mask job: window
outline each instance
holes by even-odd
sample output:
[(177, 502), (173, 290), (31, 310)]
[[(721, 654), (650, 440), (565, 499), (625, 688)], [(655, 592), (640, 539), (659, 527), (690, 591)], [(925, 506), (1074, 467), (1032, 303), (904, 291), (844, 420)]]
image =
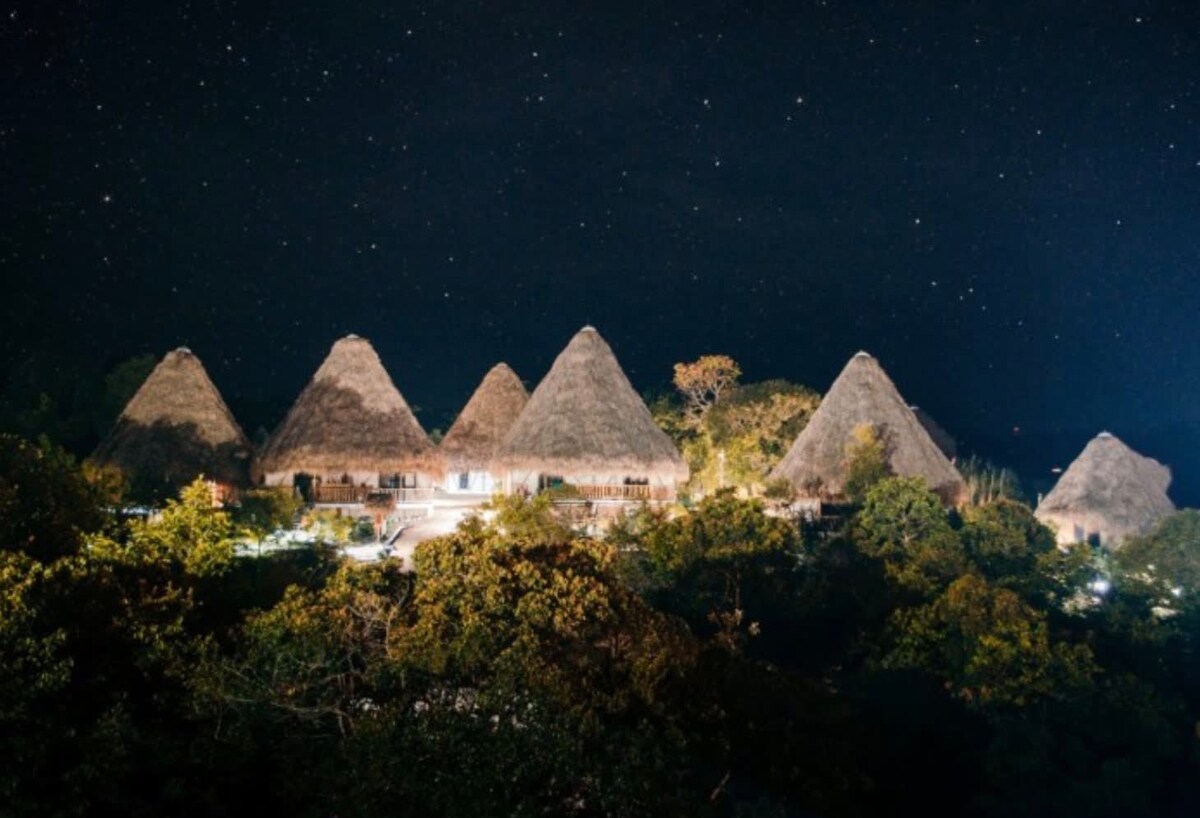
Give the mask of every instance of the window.
[(401, 477), (401, 488), (417, 488), (417, 473), (404, 473)]
[(463, 472), (458, 474), (458, 488), (461, 490), (468, 490), (470, 484), (468, 472)]

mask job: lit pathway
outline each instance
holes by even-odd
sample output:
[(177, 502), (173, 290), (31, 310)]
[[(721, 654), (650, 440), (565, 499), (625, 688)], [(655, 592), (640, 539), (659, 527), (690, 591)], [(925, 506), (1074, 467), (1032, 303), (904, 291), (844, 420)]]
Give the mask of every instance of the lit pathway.
[[(465, 517), (477, 510), (482, 503), (486, 501), (487, 496), (466, 496), (459, 498), (434, 500), (432, 515), (410, 523), (391, 547), (390, 558), (402, 560), (406, 569), (412, 570), (412, 558), (416, 545), (425, 540), (451, 533)], [(356, 546), (343, 549), (348, 556), (361, 561), (373, 561), (379, 557), (383, 544), (376, 544)]]

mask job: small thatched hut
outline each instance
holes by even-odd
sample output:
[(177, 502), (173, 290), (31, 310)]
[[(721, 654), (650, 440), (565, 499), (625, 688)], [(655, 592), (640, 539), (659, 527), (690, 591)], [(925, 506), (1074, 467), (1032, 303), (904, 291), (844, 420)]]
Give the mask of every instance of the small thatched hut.
[(888, 465), (894, 474), (902, 476), (920, 476), (949, 504), (961, 503), (965, 497), (965, 485), (961, 476), (934, 442), (876, 359), (865, 352), (859, 352), (848, 363), (822, 400), (820, 405), (785, 456), (772, 472), (771, 478), (787, 478), (802, 500), (834, 502), (844, 499), (844, 484), (847, 472), (847, 452), (859, 426), (871, 426), (880, 437)]
[(1139, 454), (1107, 431), (1093, 439), (1059, 479), (1053, 490), (1042, 499), (1035, 513), (1039, 520), (1056, 529), (1058, 543), (1062, 545), (1084, 542), (1111, 548), (1118, 547), (1127, 537), (1149, 533), (1160, 519), (1174, 512), (1175, 508), (1166, 493), (1171, 481), (1171, 470), (1157, 461)]
[(167, 354), (151, 373), (123, 410), (113, 428), (89, 459), (97, 466), (119, 470), (135, 490), (158, 494), (170, 493), (201, 476), (210, 480), (223, 496), (246, 484), (252, 447), (199, 360), (189, 349), (181, 347)]
[(317, 502), (361, 502), (369, 489), (387, 489), (401, 499), (414, 499), (428, 493), (442, 472), (435, 448), (392, 381), (370, 343), (354, 334), (339, 340), (261, 451), (256, 469), (265, 485), (295, 485)]
[(493, 468), (504, 476), (505, 490), (533, 492), (566, 483), (576, 488), (584, 498), (598, 500), (674, 499), (676, 483), (687, 480), (688, 467), (668, 436), (655, 424), (646, 405), (634, 390), (608, 345), (595, 329), (585, 326), (558, 356), (545, 378), (540, 382), (498, 451)]
[(497, 487), (497, 481), (491, 471), (491, 463), (500, 445), (529, 400), (529, 394), (518, 377), (507, 364), (499, 363), (488, 372), (442, 441), (439, 448), (447, 471), (443, 487), (449, 493), (493, 493)]

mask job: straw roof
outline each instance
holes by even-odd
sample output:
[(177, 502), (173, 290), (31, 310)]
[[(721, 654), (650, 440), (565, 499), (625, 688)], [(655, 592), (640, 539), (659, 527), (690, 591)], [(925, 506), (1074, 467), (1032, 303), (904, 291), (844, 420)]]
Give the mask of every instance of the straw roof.
[(456, 470), (486, 469), (512, 426), (529, 400), (529, 394), (513, 370), (506, 363), (499, 363), (487, 373), (469, 401), (443, 439), (439, 447), (443, 458), (449, 468)]
[(151, 373), (123, 410), (112, 429), (93, 454), (90, 460), (99, 466), (114, 467), (131, 477), (164, 482), (179, 488), (201, 475), (233, 486), (247, 483), (251, 445), (199, 360), (189, 349), (181, 347), (167, 354)]
[(499, 449), (495, 463), (497, 469), (525, 469), (561, 475), (636, 476), (667, 473), (680, 481), (687, 479), (688, 467), (668, 436), (655, 423), (646, 405), (634, 390), (607, 343), (590, 325), (579, 331), (561, 353), (534, 392)]
[(924, 410), (913, 404), (910, 408), (929, 436), (947, 458), (953, 461), (957, 455), (957, 444), (954, 438)]
[(1157, 461), (1139, 454), (1110, 433), (1103, 432), (1091, 441), (1060, 478), (1052, 491), (1041, 500), (1036, 511), (1037, 519), (1058, 528), (1060, 543), (1076, 542), (1076, 527), (1086, 537), (1098, 535), (1101, 546), (1118, 546), (1126, 537), (1149, 533), (1160, 519), (1174, 512), (1175, 508), (1166, 493), (1171, 481), (1171, 470)]
[(440, 472), (440, 463), (433, 445), (389, 376), (373, 347), (367, 340), (351, 334), (337, 342), (261, 452), (257, 469), (262, 472), (302, 472), (359, 471), (386, 474), (410, 471)]
[(891, 471), (899, 476), (920, 476), (948, 503), (959, 503), (965, 495), (965, 486), (961, 476), (934, 442), (875, 358), (860, 351), (850, 360), (788, 452), (772, 473), (772, 478), (786, 478), (801, 496), (824, 499), (841, 499), (846, 475), (846, 452), (856, 427), (870, 424), (880, 434)]

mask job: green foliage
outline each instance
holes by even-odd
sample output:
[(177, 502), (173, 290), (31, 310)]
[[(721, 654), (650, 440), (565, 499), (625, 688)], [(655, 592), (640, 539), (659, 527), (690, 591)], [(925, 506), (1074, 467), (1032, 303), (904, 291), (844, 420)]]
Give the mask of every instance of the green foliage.
[(337, 544), (349, 542), (356, 523), (354, 518), (337, 510), (322, 509), (310, 512), (308, 519), (308, 529), (320, 540)]
[(102, 536), (90, 541), (91, 552), (99, 558), (162, 564), (178, 564), (187, 572), (198, 576), (219, 575), (231, 568), (233, 557), (234, 524), (228, 512), (214, 507), (210, 485), (199, 479), (182, 490), (178, 500), (169, 501), (156, 517), (148, 521), (131, 521), (127, 537), (120, 539)]
[(1052, 640), (1045, 615), (1023, 602), (1015, 592), (989, 585), (985, 579), (968, 573), (952, 582), (942, 595), (927, 605), (898, 611), (894, 618), (895, 642), (882, 661), (885, 667), (916, 668), (938, 676), (959, 697), (978, 706), (1025, 706), (1043, 697), (1075, 695), (1097, 671), (1087, 646)]
[(731, 486), (752, 494), (763, 491), (766, 476), (784, 455), (819, 404), (819, 395), (807, 388), (780, 379), (745, 385), (728, 383), (702, 407), (694, 402), (682, 404), (663, 396), (650, 403), (652, 414), (657, 422), (681, 448), (692, 475), (689, 486), (703, 493)]
[(852, 440), (847, 444), (846, 450), (845, 471), (846, 475), (843, 490), (848, 500), (855, 504), (863, 503), (872, 487), (890, 475), (891, 471), (887, 457), (886, 443), (876, 428), (869, 424), (861, 424), (853, 430)]
[(304, 502), (297, 492), (289, 488), (267, 488), (251, 490), (243, 493), (232, 511), (233, 524), (248, 536), (259, 542), (270, 533), (278, 529), (291, 528), (304, 506)]
[[(185, 679), (206, 642), (212, 614), (205, 602), (228, 574), (232, 560), (228, 517), (212, 507), (208, 486), (197, 482), (153, 521), (106, 527), (79, 544), (80, 526), (59, 525), (60, 508), (44, 519), (75, 544), (73, 548), (39, 549), (40, 562), (23, 553), (5, 553), (0, 578), (0, 606), (7, 607), (0, 625), (5, 660), (0, 665), (0, 690), (23, 691), (1, 718), (0, 733), (21, 738), (0, 744), (1, 789), (22, 812), (33, 807), (50, 814), (87, 814), (119, 804), (131, 809), (143, 798), (163, 798), (158, 788), (186, 751), (175, 735), (187, 722)], [(43, 485), (45, 496), (58, 497), (78, 487), (83, 475), (56, 468), (42, 476), (58, 486)], [(8, 506), (0, 517), (3, 524), (12, 527), (29, 511)], [(133, 789), (135, 779), (144, 782), (144, 789)]]
[(46, 441), (37, 446), (12, 435), (0, 435), (0, 549), (20, 552), (44, 562), (78, 553), (86, 534), (99, 530), (105, 520), (98, 508), (99, 496), (85, 479), (72, 459), (62, 450)]
[(66, 687), (71, 673), (71, 660), (64, 650), (67, 635), (62, 629), (44, 627), (45, 603), (42, 587), (47, 581), (47, 567), (23, 553), (0, 551), (0, 804), (29, 807), (23, 772), (45, 762), (49, 749), (40, 735), (48, 726), (42, 708)]
[(1063, 551), (1057, 548), (1053, 533), (1035, 518), (1032, 509), (1016, 500), (1000, 499), (989, 504), (966, 507), (963, 512), (963, 524), (959, 535), (967, 555), (975, 569), (989, 581), (1013, 590), (1036, 604), (1062, 607), (1094, 574), (1090, 553), (1083, 547)]
[(904, 590), (925, 597), (932, 596), (954, 578), (966, 572), (968, 563), (964, 550), (939, 499), (921, 478), (887, 478), (876, 483), (867, 493), (862, 507), (855, 519), (854, 539), (863, 553), (882, 561), (887, 574)]
[(685, 413), (682, 402), (675, 394), (669, 393), (644, 395), (646, 404), (655, 422), (678, 446), (682, 446), (689, 439), (695, 435), (695, 427)]
[(95, 491), (57, 449), (0, 438), (0, 761), (0, 814), (213, 816), (269, 810), (295, 815), (852, 815), (917, 812), (974, 815), (1187, 815), (1200, 801), (1196, 724), (1200, 706), (1200, 606), (1195, 606), (1197, 512), (1182, 512), (1113, 556), (1113, 589), (1098, 602), (1079, 591), (1095, 569), (1085, 548), (1061, 552), (1027, 507), (1006, 499), (949, 513), (920, 480), (887, 478), (874, 482), (847, 526), (798, 528), (763, 505), (726, 490), (707, 497), (690, 512), (644, 506), (616, 522), (603, 542), (575, 537), (546, 498), (497, 498), (488, 512), (417, 548), (414, 575), (392, 562), (348, 566), (317, 550), (255, 561), (234, 559), (230, 540), (246, 530), (246, 513), (286, 516), (290, 509), (264, 494), (229, 512), (213, 507), (207, 486), (195, 484), (150, 521), (124, 524), (105, 518)]
[[(694, 647), (685, 633), (622, 586), (612, 573), (613, 549), (594, 542), (531, 543), (512, 538), (475, 520), (453, 535), (418, 546), (416, 583), (390, 566), (344, 568), (319, 592), (292, 591), (278, 606), (248, 620), (238, 655), (206, 666), (203, 689), (204, 706), (217, 710), (232, 743), (280, 740), (290, 757), (307, 759), (306, 793), (317, 793), (318, 812), (513, 815), (543, 814), (554, 805), (582, 815), (680, 809), (692, 799), (680, 790), (677, 731), (663, 708), (693, 660)], [(292, 782), (281, 789), (285, 802), (305, 803)], [(353, 776), (346, 775), (345, 759), (358, 759)]]
[(692, 363), (675, 363), (673, 383), (685, 400), (685, 413), (695, 425), (701, 423), (709, 410), (720, 403), (725, 394), (735, 387), (741, 374), (740, 366), (727, 355), (704, 355)]
[(1025, 498), (1017, 475), (1013, 470), (999, 466), (985, 459), (974, 455), (958, 461), (956, 465), (966, 484), (969, 501), (972, 505), (985, 505), (1001, 500), (1009, 500), (1023, 502)]
[(76, 359), (34, 355), (16, 363), (0, 391), (0, 431), (11, 432), (31, 440), (45, 437), (81, 456), (91, 450), (112, 425), (125, 405), (155, 365), (155, 357), (148, 355), (137, 356), (118, 364), (105, 375), (101, 370), (83, 367)]
[(1128, 539), (1113, 555), (1112, 562), (1117, 574), (1117, 581), (1131, 591), (1153, 598), (1158, 606), (1172, 610), (1181, 610), (1196, 607), (1200, 601), (1200, 511), (1188, 508), (1162, 520), (1150, 535)]
[(98, 435), (103, 436), (118, 417), (129, 401), (150, 375), (157, 363), (156, 357), (148, 353), (131, 358), (119, 363), (105, 375), (103, 382), (103, 391), (95, 426)]
[(571, 539), (572, 533), (555, 512), (553, 502), (556, 496), (552, 489), (527, 498), (517, 495), (496, 494), (485, 506), (485, 510), (494, 512), (495, 526), (507, 536), (526, 542), (544, 544), (564, 542)]
[(768, 612), (799, 546), (797, 531), (788, 521), (768, 515), (760, 501), (739, 499), (730, 489), (705, 498), (692, 512), (672, 519), (661, 513), (646, 512), (610, 533), (610, 539), (624, 547), (623, 570), (635, 586), (650, 594), (658, 604), (689, 619), (698, 628), (706, 621), (715, 627), (715, 637), (720, 644), (731, 651), (743, 649), (746, 638), (760, 633), (761, 624), (754, 614)]

